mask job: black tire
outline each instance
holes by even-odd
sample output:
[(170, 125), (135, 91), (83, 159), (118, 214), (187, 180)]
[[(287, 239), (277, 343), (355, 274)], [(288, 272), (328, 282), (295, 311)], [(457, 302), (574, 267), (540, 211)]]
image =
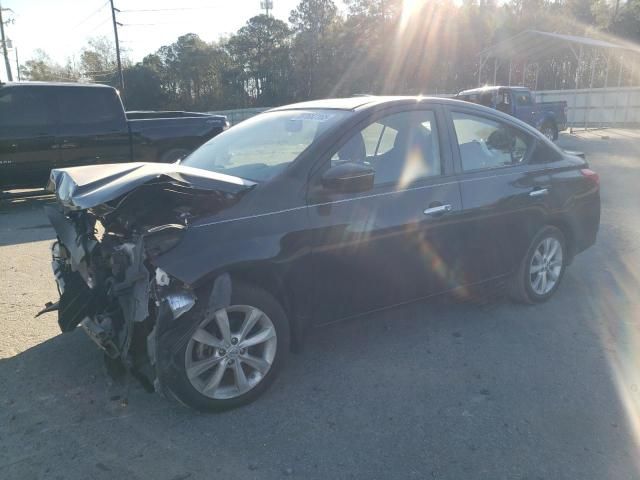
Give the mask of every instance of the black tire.
[(558, 131), (557, 127), (554, 123), (550, 122), (545, 122), (542, 126), (540, 130), (546, 137), (555, 142), (558, 138)]
[(261, 380), (247, 392), (236, 397), (224, 399), (216, 399), (205, 395), (196, 389), (187, 376), (186, 367), (186, 356), (189, 340), (204, 319), (204, 309), (197, 306), (177, 321), (189, 321), (189, 331), (184, 335), (174, 336), (177, 342), (182, 343), (172, 356), (172, 361), (168, 362), (169, 372), (160, 373), (163, 390), (169, 397), (173, 397), (181, 403), (200, 411), (219, 412), (239, 407), (252, 402), (268, 389), (276, 378), (280, 370), (286, 361), (290, 346), (290, 332), (289, 325), (285, 312), (278, 302), (268, 293), (257, 287), (235, 282), (232, 291), (231, 305), (248, 305), (256, 308), (264, 312), (275, 328), (277, 341), (276, 353), (270, 368)]
[(173, 148), (163, 152), (160, 156), (160, 161), (164, 163), (173, 163), (179, 159), (183, 158), (191, 152), (191, 150), (184, 148)]
[[(516, 301), (521, 303), (530, 304), (545, 302), (556, 292), (562, 280), (567, 266), (568, 254), (565, 238), (561, 230), (553, 226), (546, 226), (534, 237), (519, 267), (511, 284), (510, 293), (511, 298)], [(531, 272), (532, 259), (541, 243), (545, 238), (552, 238), (557, 240), (560, 245), (562, 257), (560, 272), (555, 283), (549, 291), (541, 295), (534, 290), (531, 278), (533, 274)]]

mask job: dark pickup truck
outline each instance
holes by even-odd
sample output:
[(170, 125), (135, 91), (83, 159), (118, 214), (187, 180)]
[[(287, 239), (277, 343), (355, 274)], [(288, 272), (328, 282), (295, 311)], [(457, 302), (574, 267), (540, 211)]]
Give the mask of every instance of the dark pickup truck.
[(0, 190), (15, 188), (44, 187), (51, 169), (84, 165), (138, 161), (147, 162), (172, 162), (187, 154), (228, 127), (227, 117), (188, 112), (135, 112), (125, 113), (120, 97), (116, 89), (103, 85), (28, 82), (0, 84)]
[(515, 87), (493, 86), (462, 91), (455, 98), (479, 104), (496, 109), (513, 116), (536, 128), (551, 140), (556, 140), (559, 132), (567, 129), (567, 105), (566, 101), (554, 102), (536, 102), (530, 90), (524, 87)]

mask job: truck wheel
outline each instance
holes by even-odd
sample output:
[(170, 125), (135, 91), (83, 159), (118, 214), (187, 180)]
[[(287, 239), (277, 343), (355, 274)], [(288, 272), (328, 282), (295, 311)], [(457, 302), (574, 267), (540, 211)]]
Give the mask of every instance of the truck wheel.
[(552, 123), (548, 122), (543, 124), (540, 130), (542, 134), (550, 140), (553, 141), (557, 140), (558, 136), (558, 131), (556, 125)]
[(164, 163), (172, 163), (184, 157), (190, 153), (190, 150), (183, 148), (175, 148), (167, 150), (160, 155), (160, 161)]

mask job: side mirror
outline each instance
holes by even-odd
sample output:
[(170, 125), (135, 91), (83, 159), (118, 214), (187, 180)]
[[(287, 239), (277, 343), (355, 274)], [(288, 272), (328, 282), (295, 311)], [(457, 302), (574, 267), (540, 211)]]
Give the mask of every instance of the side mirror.
[(323, 174), (321, 181), (323, 187), (328, 190), (338, 193), (356, 193), (366, 191), (373, 188), (375, 174), (375, 170), (370, 166), (362, 163), (348, 162), (344, 162), (332, 167)]

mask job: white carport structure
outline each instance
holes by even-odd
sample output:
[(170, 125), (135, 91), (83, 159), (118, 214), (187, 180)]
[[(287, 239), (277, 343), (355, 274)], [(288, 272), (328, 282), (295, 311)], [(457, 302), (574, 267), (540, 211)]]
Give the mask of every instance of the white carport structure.
[[(570, 88), (575, 91), (582, 89), (591, 89), (595, 87), (594, 80), (597, 74), (599, 87), (622, 86), (624, 81), (625, 86), (640, 85), (638, 71), (634, 76), (634, 70), (640, 61), (640, 48), (634, 44), (621, 41), (614, 41), (533, 30), (525, 30), (480, 52), (478, 68), (478, 85), (482, 85), (483, 73), (487, 83), (497, 84), (497, 76), (499, 68), (503, 62), (508, 62), (508, 73), (507, 84), (526, 85), (527, 73), (531, 66), (535, 68), (535, 80), (528, 85), (538, 91), (538, 76), (541, 63), (559, 58), (572, 59), (571, 78), (563, 78), (561, 89)], [(517, 80), (512, 77), (513, 64), (522, 64), (522, 72)], [(487, 67), (493, 67), (493, 72), (486, 72)], [(610, 73), (618, 77), (612, 80)], [(578, 100), (574, 98), (574, 106)]]
[[(577, 63), (574, 88), (584, 88), (588, 85), (580, 85), (580, 74), (585, 63), (587, 51), (598, 54), (606, 54), (607, 61), (605, 69), (605, 88), (608, 84), (610, 64), (617, 59), (618, 67), (618, 87), (622, 81), (623, 73), (626, 63), (631, 71), (640, 57), (640, 48), (632, 44), (619, 42), (615, 43), (610, 41), (578, 36), (532, 30), (526, 30), (480, 52), (479, 57), (478, 80), (480, 86), (483, 70), (493, 58), (493, 80), (495, 85), (498, 66), (501, 61), (509, 61), (509, 86), (511, 82), (511, 65), (515, 62), (524, 62), (523, 74), (529, 65), (539, 66), (540, 62), (570, 51), (573, 55)], [(596, 62), (590, 61), (591, 71), (588, 88), (593, 88), (593, 84)]]

